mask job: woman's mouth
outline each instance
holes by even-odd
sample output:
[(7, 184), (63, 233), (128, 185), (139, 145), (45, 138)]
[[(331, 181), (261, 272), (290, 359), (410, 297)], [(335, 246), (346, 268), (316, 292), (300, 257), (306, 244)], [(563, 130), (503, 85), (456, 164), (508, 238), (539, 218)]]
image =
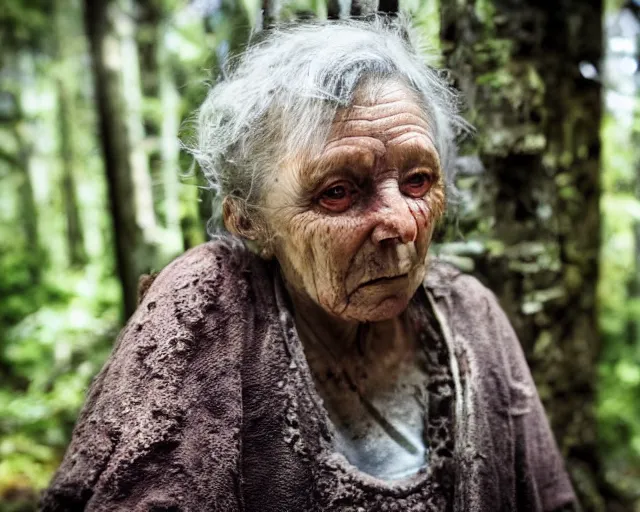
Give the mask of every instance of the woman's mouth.
[(359, 288), (376, 285), (381, 284), (390, 284), (408, 277), (408, 273), (403, 273), (405, 274), (401, 274), (394, 276), (386, 276), (373, 279), (360, 284)]

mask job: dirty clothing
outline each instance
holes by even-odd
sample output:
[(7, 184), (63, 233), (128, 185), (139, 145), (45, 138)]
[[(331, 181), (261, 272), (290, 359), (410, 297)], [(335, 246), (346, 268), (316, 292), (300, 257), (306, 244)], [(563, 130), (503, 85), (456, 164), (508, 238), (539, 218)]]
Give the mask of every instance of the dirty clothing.
[[(342, 399), (341, 407), (332, 407), (331, 395), (328, 399), (323, 395), (322, 383), (315, 377), (314, 382), (326, 408), (335, 431), (334, 446), (350, 463), (363, 472), (388, 481), (399, 480), (413, 475), (426, 468), (428, 461), (428, 444), (426, 440), (425, 423), (428, 419), (428, 384), (433, 380), (421, 361), (415, 361), (414, 364), (403, 364), (399, 371), (399, 375), (383, 390), (368, 396), (351, 389), (348, 382), (333, 393), (341, 392), (347, 399)], [(305, 346), (305, 355), (309, 355)]]
[(310, 339), (302, 340), (304, 354), (332, 431), (332, 451), (343, 455), (355, 470), (390, 482), (426, 473), (431, 465), (431, 488), (425, 488), (424, 501), (431, 505), (424, 510), (452, 510), (453, 498), (453, 463), (455, 407), (454, 381), (449, 360), (449, 351), (424, 293), (422, 289), (417, 292), (402, 319), (416, 336), (415, 340), (401, 340), (400, 356), (396, 365), (386, 366), (384, 375), (378, 374), (376, 381), (362, 386), (351, 376), (356, 375), (362, 384), (372, 378), (368, 371), (384, 356), (383, 352), (365, 349), (361, 340), (357, 341), (359, 355), (362, 356), (361, 368), (352, 367), (354, 374), (335, 364), (336, 356), (316, 350), (323, 344)]
[(371, 476), (355, 468), (336, 448), (336, 433), (318, 395), (293, 320), (290, 304), (275, 264), (260, 260), (231, 238), (224, 237), (187, 252), (160, 273), (118, 339), (112, 355), (93, 382), (64, 459), (42, 501), (43, 511), (84, 510), (90, 511), (359, 512), (453, 510), (457, 512), (550, 511), (571, 504), (575, 498), (515, 334), (491, 292), (473, 278), (432, 260), (424, 286), (415, 294), (423, 327), (422, 339), (429, 360), (429, 398), (426, 443), (430, 448), (426, 468), (407, 479), (389, 482)]

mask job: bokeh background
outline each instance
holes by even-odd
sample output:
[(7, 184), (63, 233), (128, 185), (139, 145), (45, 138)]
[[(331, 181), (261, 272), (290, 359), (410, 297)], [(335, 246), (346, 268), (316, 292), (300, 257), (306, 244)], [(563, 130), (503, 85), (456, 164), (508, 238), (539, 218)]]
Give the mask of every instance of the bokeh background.
[[(377, 9), (394, 14), (398, 1), (300, 0), (3, 0), (0, 17), (0, 512), (35, 510), (37, 497), (61, 459), (90, 381), (104, 362), (122, 325), (135, 306), (139, 275), (159, 270), (181, 252), (206, 240), (212, 197), (180, 142), (190, 143), (193, 113), (227, 61), (244, 46), (250, 35), (270, 25), (301, 19), (365, 15)], [(430, 46), (430, 63), (449, 69), (448, 77), (466, 96), (465, 115), (478, 132), (462, 141), (458, 167), (459, 204), (440, 230), (434, 252), (482, 280), (496, 293), (520, 337), (560, 446), (585, 510), (640, 511), (640, 75), (639, 70), (640, 0), (401, 0), (399, 8), (410, 13), (420, 34)]]

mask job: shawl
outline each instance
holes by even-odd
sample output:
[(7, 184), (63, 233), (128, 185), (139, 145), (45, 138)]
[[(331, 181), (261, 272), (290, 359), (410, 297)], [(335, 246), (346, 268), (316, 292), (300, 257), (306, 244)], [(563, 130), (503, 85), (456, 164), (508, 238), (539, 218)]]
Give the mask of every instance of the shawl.
[[(398, 482), (385, 482), (358, 471), (332, 449), (332, 431), (326, 410), (316, 392), (284, 287), (277, 280), (277, 267), (253, 255), (237, 239), (222, 237), (192, 249), (168, 265), (155, 279), (116, 341), (112, 354), (91, 385), (64, 459), (41, 499), (41, 511), (214, 512), (367, 512), (431, 510), (422, 497), (432, 478), (430, 470)], [(494, 295), (472, 277), (438, 261), (430, 260), (423, 293), (438, 321), (446, 345), (454, 389), (453, 508), (456, 512), (551, 511), (576, 503), (574, 494), (517, 338)]]

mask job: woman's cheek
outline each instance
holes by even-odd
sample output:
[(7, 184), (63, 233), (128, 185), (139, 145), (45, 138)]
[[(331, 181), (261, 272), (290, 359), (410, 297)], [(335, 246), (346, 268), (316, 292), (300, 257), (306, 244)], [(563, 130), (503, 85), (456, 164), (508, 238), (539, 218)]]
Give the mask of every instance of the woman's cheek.
[(411, 207), (411, 210), (414, 216), (418, 230), (416, 244), (416, 248), (421, 259), (425, 257), (429, 246), (436, 222), (427, 202), (425, 199), (417, 199)]
[(423, 231), (425, 229), (431, 224), (431, 217), (428, 206), (424, 199), (417, 199), (412, 201), (410, 208), (416, 222), (419, 231)]

